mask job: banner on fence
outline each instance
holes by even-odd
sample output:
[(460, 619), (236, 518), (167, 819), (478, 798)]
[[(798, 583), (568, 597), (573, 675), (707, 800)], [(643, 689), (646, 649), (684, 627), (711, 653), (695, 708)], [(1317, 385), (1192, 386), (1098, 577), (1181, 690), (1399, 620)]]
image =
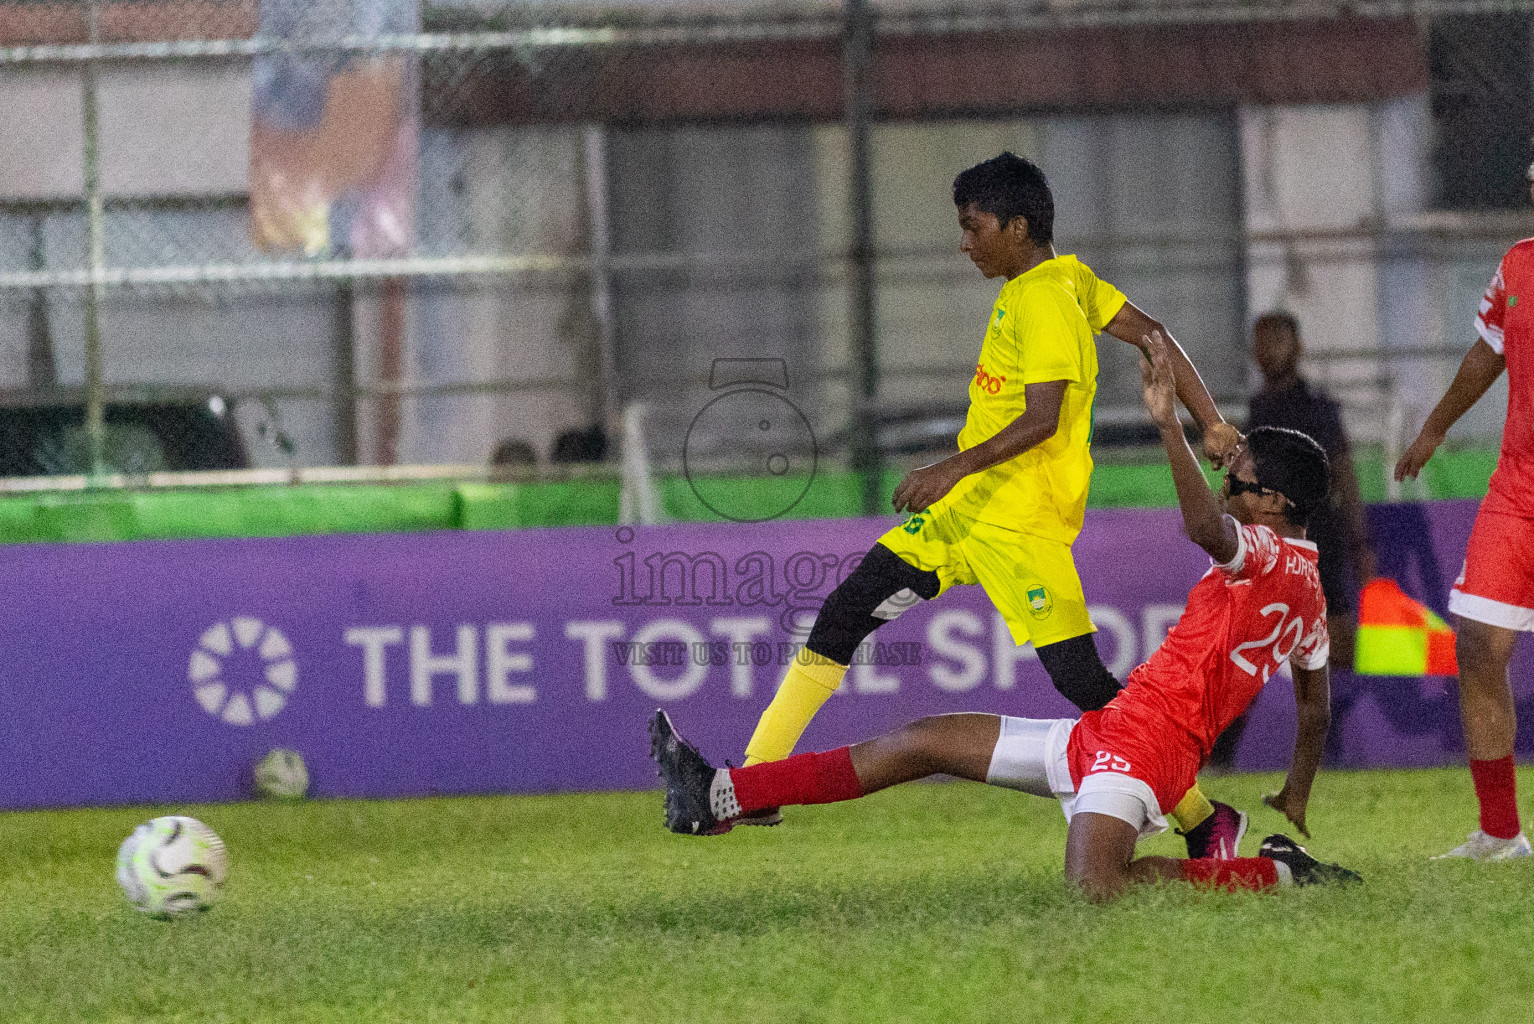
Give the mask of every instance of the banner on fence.
[[(0, 632), (0, 807), (235, 799), (250, 795), (250, 766), (271, 747), (293, 747), (307, 758), (317, 796), (371, 796), (637, 788), (654, 784), (644, 725), (660, 705), (714, 758), (737, 757), (822, 600), (888, 524), (878, 520), (833, 520), (752, 525), (679, 525), (527, 531), (15, 546), (2, 552), (8, 611)], [(1029, 648), (1016, 648), (980, 588), (962, 587), (911, 610), (876, 634), (803, 740), (808, 749), (861, 739), (925, 714), (975, 709), (1044, 718), (1071, 715)], [(1209, 560), (1181, 535), (1176, 510), (1092, 511), (1076, 550), (1106, 664), (1121, 677), (1163, 638)], [(1335, 756), (1348, 764), (1411, 765), (1459, 762), (1462, 755), (1452, 680), (1339, 676), (1335, 683)], [(1439, 611), (1463, 552), (1476, 504), (1452, 502), (1371, 509), (1383, 570)], [(1288, 763), (1294, 716), (1288, 680), (1276, 677), (1261, 695), (1235, 755), (1238, 768), (1280, 768)], [(1514, 674), (1532, 683), (1527, 649)]]
[(254, 60), (250, 146), (250, 231), (254, 243), (266, 252), (376, 259), (407, 255), (413, 246), (415, 227), (416, 158), (419, 141), (417, 58), (400, 52), (373, 54), (306, 48), (301, 44), (317, 36), (363, 39), (417, 32), (420, 19), (418, 0), (359, 0), (342, 11), (327, 11), (307, 0), (261, 0), (260, 36), (292, 43), (293, 49), (258, 55)]

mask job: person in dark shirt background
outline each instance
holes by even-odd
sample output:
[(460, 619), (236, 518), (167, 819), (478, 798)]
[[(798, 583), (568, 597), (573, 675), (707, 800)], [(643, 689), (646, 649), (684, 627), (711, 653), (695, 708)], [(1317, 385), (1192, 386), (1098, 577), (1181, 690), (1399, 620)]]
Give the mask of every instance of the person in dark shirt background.
[[(1307, 534), (1318, 546), (1320, 576), (1326, 603), (1333, 673), (1352, 675), (1358, 590), (1375, 574), (1375, 557), (1367, 538), (1363, 509), (1350, 449), (1337, 401), (1299, 375), (1298, 366), (1303, 349), (1298, 322), (1290, 312), (1274, 311), (1260, 315), (1253, 326), (1253, 354), (1264, 379), (1264, 388), (1251, 399), (1249, 430), (1261, 426), (1285, 427), (1301, 431), (1318, 441), (1328, 456), (1332, 477), (1331, 498), (1312, 514)], [(1229, 767), (1246, 720), (1242, 717), (1222, 736), (1211, 755), (1212, 765)], [(1342, 729), (1333, 728), (1329, 753), (1335, 755)], [(1344, 689), (1334, 675), (1334, 699)]]

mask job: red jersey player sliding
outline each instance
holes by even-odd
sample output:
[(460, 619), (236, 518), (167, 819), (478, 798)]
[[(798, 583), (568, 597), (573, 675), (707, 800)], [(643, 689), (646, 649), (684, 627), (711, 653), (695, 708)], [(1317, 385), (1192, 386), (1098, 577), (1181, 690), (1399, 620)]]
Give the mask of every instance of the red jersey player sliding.
[(1358, 880), (1352, 871), (1318, 862), (1286, 835), (1269, 836), (1257, 857), (1229, 860), (1134, 857), (1138, 839), (1165, 829), (1164, 813), (1186, 793), (1219, 734), (1245, 709), (1286, 659), (1292, 667), (1299, 722), (1293, 762), (1284, 787), (1266, 799), (1304, 834), (1308, 799), (1329, 724), (1328, 642), (1315, 546), (1304, 539), (1306, 518), (1328, 492), (1328, 466), (1322, 448), (1305, 434), (1268, 427), (1253, 431), (1227, 472), (1222, 498), (1209, 491), (1175, 414), (1172, 363), (1159, 332), (1146, 340), (1150, 361), (1142, 363), (1145, 401), (1169, 455), (1186, 531), (1216, 563), (1190, 593), (1187, 609), (1165, 641), (1109, 704), (1078, 719), (1037, 720), (982, 714), (933, 716), (857, 745), (739, 768), (716, 769), (678, 735), (662, 710), (651, 721), (652, 752), (666, 785), (666, 826), (682, 834), (718, 834), (760, 808), (851, 800), (893, 785), (940, 773), (1059, 799), (1068, 819), (1065, 877), (1095, 900), (1111, 899), (1133, 882), (1178, 879), (1233, 889)]

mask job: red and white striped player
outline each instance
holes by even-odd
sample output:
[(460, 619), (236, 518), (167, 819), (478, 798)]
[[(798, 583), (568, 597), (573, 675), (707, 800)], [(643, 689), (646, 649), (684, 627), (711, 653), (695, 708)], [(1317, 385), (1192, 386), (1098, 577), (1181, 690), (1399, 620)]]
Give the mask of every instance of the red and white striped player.
[(1480, 810), (1479, 828), (1446, 856), (1492, 861), (1534, 854), (1521, 828), (1517, 809), (1513, 753), (1517, 722), (1508, 668), (1520, 632), (1534, 632), (1534, 238), (1516, 243), (1505, 255), (1482, 300), (1475, 324), (1479, 337), (1465, 357), (1453, 382), (1395, 468), (1395, 479), (1415, 478), (1454, 424), (1506, 369), (1509, 380), (1509, 400), (1499, 461), (1473, 527), (1462, 572), (1450, 595), (1449, 608), (1458, 618), (1456, 651), (1460, 672), (1460, 706), (1468, 756)]

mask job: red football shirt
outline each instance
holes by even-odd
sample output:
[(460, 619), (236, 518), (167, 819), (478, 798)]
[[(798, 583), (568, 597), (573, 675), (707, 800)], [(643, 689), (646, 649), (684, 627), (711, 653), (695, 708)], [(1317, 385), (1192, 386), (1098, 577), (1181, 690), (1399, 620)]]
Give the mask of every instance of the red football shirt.
[(1283, 539), (1267, 526), (1240, 526), (1237, 553), (1228, 564), (1213, 566), (1192, 591), (1185, 611), (1160, 647), (1130, 674), (1126, 688), (1102, 710), (1084, 714), (1070, 736), (1068, 753), (1074, 783), (1098, 771), (1119, 771), (1149, 783), (1164, 811), (1170, 811), (1186, 792), (1221, 732), (1249, 706), (1269, 678), (1287, 660), (1311, 670), (1325, 666), (1329, 651), (1325, 602), (1319, 579), (1316, 545), (1308, 541)]
[(1483, 508), (1534, 519), (1534, 239), (1526, 239), (1514, 245), (1505, 255), (1482, 300), (1475, 324), (1479, 337), (1506, 359), (1509, 389), (1508, 408), (1499, 460)]

